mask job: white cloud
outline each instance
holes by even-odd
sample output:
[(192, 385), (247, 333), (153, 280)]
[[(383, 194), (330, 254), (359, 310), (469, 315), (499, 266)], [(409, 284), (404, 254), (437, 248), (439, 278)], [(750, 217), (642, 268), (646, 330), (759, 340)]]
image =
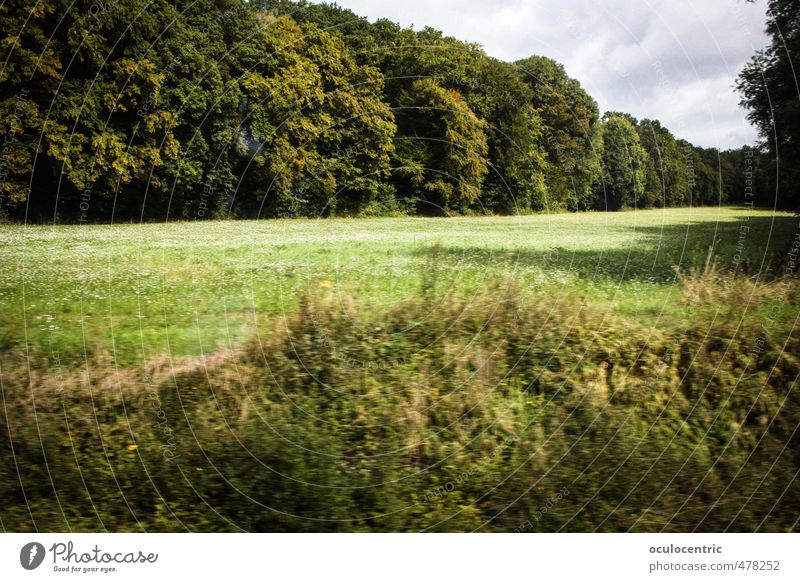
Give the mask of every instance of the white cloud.
[(755, 140), (755, 131), (746, 121), (733, 86), (738, 72), (756, 49), (764, 46), (764, 1), (752, 4), (739, 0), (676, 0), (669, 2), (650, 0), (562, 0), (558, 2), (543, 0), (403, 0), (399, 2), (368, 0), (337, 0), (338, 4), (372, 20), (383, 17), (416, 28), (429, 25), (459, 39), (482, 44), (490, 55), (511, 61), (535, 54), (546, 55), (564, 64), (568, 73), (578, 79), (604, 110), (626, 111), (636, 116), (659, 119), (677, 135), (702, 146), (735, 147)]

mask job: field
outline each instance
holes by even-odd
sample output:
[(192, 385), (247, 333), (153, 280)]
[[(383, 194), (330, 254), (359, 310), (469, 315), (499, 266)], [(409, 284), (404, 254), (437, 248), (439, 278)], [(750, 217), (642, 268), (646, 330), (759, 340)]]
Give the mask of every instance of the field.
[(0, 226), (0, 373), (4, 410), (0, 417), (0, 508), (4, 530), (43, 530), (472, 531), (591, 531), (792, 530), (800, 514), (797, 377), (800, 367), (796, 323), (800, 293), (793, 275), (798, 219), (790, 214), (726, 207), (508, 217), (341, 219), (91, 226)]
[(137, 365), (159, 355), (196, 356), (234, 345), (268, 319), (292, 310), (302, 295), (316, 288), (330, 288), (337, 297), (355, 297), (379, 310), (422, 293), (442, 297), (448, 293), (464, 297), (514, 281), (521, 287), (545, 292), (554, 305), (577, 296), (600, 308), (660, 327), (676, 324), (674, 313), (680, 302), (674, 287), (676, 265), (688, 271), (713, 261), (717, 268), (759, 274), (774, 266), (798, 227), (790, 214), (730, 209), (694, 208), (615, 213), (563, 214), (497, 218), (429, 218), (304, 220), (154, 224), (145, 225), (0, 227), (0, 257), (4, 272), (0, 287), (0, 349), (21, 345), (56, 353), (63, 365), (81, 363), (86, 354), (110, 353), (119, 365)]

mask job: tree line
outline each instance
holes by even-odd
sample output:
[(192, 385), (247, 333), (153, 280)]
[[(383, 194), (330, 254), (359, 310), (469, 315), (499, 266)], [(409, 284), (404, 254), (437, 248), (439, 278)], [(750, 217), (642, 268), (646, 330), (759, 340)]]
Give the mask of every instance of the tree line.
[(489, 57), (480, 46), (459, 41), (431, 28), (415, 31), (384, 19), (372, 23), (336, 5), (270, 0), (43, 0), (8, 0), (0, 6), (4, 61), (0, 76), (0, 124), (4, 139), (0, 171), (0, 215), (14, 219), (88, 221), (344, 215), (518, 213), (542, 210), (616, 209), (698, 205), (745, 201), (746, 187), (767, 182), (745, 177), (749, 161), (753, 172), (763, 172), (765, 153), (748, 148), (726, 151), (698, 147), (675, 136), (659, 122), (610, 111), (601, 116), (596, 101), (554, 60), (537, 55), (511, 64)]

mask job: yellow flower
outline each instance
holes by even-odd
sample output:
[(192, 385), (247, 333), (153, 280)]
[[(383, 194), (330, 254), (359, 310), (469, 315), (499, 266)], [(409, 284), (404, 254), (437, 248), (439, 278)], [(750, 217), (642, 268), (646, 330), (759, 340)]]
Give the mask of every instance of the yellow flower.
[(321, 287), (324, 288), (331, 288), (332, 286), (332, 285), (331, 281), (327, 280), (325, 280), (321, 282)]
[(138, 445), (134, 444), (132, 444), (127, 446), (127, 450), (130, 451), (134, 451), (138, 449)]

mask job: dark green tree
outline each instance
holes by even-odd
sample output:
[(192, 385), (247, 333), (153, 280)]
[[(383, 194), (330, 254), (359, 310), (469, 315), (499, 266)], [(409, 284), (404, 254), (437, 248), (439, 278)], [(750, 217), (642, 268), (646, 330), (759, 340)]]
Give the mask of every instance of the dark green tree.
[(768, 0), (766, 32), (770, 38), (770, 43), (765, 49), (757, 51), (740, 73), (736, 87), (741, 95), (741, 104), (749, 110), (748, 119), (758, 128), (761, 139), (761, 146), (769, 155), (769, 176), (776, 195), (758, 200), (756, 204), (800, 209), (800, 166), (797, 162), (800, 157), (800, 91), (797, 78), (797, 65), (800, 61), (800, 0)]
[(646, 183), (647, 153), (641, 144), (634, 124), (625, 117), (613, 114), (606, 114), (602, 128), (603, 140), (602, 156), (603, 172), (602, 179), (597, 186), (597, 206), (602, 209), (615, 210), (631, 207), (637, 207)]
[(411, 88), (402, 99), (397, 112), (398, 123), (409, 133), (398, 138), (396, 159), (398, 164), (395, 171), (403, 180), (402, 184), (425, 202), (421, 207), (425, 211), (431, 212), (431, 205), (447, 210), (465, 210), (481, 196), (483, 181), (488, 171), (487, 158), (486, 122), (478, 118), (464, 101), (456, 90), (443, 88), (432, 79), (420, 79), (413, 82)]
[(645, 119), (637, 123), (637, 130), (642, 145), (648, 153), (649, 160), (644, 198), (641, 205), (662, 207), (688, 205), (690, 198), (689, 177), (687, 173), (686, 156), (672, 133), (657, 120)]
[(598, 119), (597, 103), (585, 92), (578, 81), (569, 77), (562, 65), (546, 57), (533, 56), (515, 63), (521, 76), (531, 88), (533, 96), (532, 103), (542, 119), (544, 144), (548, 155), (547, 183), (550, 201), (555, 205), (573, 209), (585, 209), (592, 206), (592, 185), (597, 181), (600, 171), (600, 161), (596, 138)]
[(356, 211), (381, 195), (380, 181), (387, 177), (395, 127), (392, 111), (380, 100), (383, 78), (374, 67), (357, 65), (350, 57), (339, 35), (323, 31), (313, 24), (300, 25), (288, 17), (274, 17), (263, 13), (260, 20), (271, 61), (243, 74), (240, 82), (245, 98), (246, 116), (239, 139), (239, 146), (246, 159), (240, 169), (243, 190), (258, 207), (241, 206), (244, 212), (288, 213), (292, 215), (311, 215), (328, 214), (340, 209)]
[[(678, 140), (658, 122), (616, 113), (599, 122), (596, 102), (553, 60), (534, 56), (512, 65), (489, 57), (479, 45), (457, 40), (429, 27), (416, 31), (383, 19), (373, 23), (337, 5), (284, 0), (121, 0), (99, 3), (89, 0), (6, 1), (0, 5), (4, 66), (0, 72), (0, 128), (6, 137), (0, 165), (0, 215), (27, 219), (108, 220), (387, 213), (414, 210), (398, 201), (411, 198), (421, 199), (426, 212), (436, 205), (449, 211), (511, 213), (554, 208), (583, 209), (713, 204), (742, 198), (742, 162), (758, 161), (759, 197), (767, 191), (766, 177), (780, 159), (781, 197), (797, 186), (786, 160), (796, 153), (797, 102), (790, 90), (786, 58), (797, 48), (794, 2), (771, 2), (769, 30), (776, 40), (744, 70), (739, 86), (760, 130), (776, 134), (768, 156), (706, 150)], [(774, 116), (765, 110), (766, 88), (775, 99)], [(640, 165), (641, 146), (647, 155)]]

